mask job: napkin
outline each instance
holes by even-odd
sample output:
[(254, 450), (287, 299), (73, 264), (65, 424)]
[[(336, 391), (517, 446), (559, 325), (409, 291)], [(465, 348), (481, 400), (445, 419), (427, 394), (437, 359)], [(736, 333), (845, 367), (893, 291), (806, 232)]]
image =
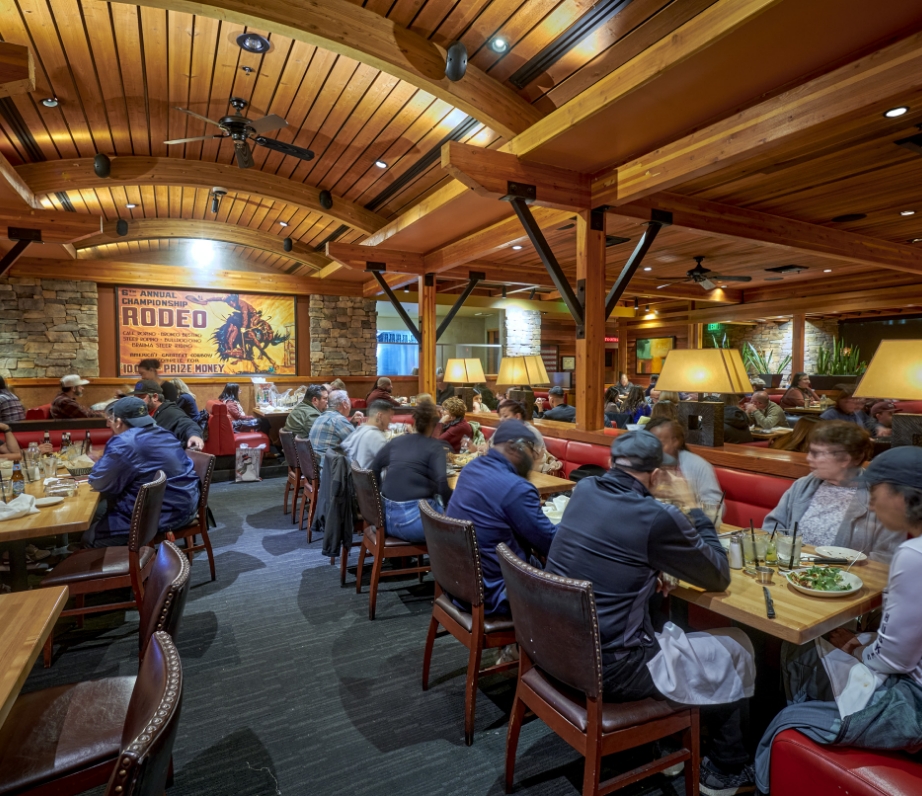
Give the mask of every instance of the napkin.
[(35, 497), (28, 494), (23, 494), (7, 503), (0, 502), (0, 521), (8, 520), (18, 518), (26, 515), (39, 513), (39, 509), (35, 507)]
[[(821, 637), (815, 640), (817, 652), (829, 678), (835, 700), (842, 718), (863, 709), (870, 700), (873, 693), (886, 679), (884, 675), (872, 671), (864, 664), (853, 656), (835, 647)], [(869, 644), (875, 634), (863, 633), (858, 636), (862, 644)]]

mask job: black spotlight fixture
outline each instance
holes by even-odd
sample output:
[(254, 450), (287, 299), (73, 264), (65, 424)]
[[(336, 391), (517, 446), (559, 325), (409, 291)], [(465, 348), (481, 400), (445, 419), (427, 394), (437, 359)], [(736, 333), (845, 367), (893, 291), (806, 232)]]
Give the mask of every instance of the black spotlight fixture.
[(271, 47), (269, 40), (265, 37), (255, 33), (249, 32), (239, 35), (236, 39), (237, 45), (242, 49), (250, 53), (261, 54), (268, 52)]
[(507, 298), (507, 288), (504, 284), (502, 287), (502, 298)]
[(333, 207), (333, 198), (331, 192), (328, 190), (322, 190), (319, 194), (319, 200), (320, 204), (324, 209), (328, 210)]
[(293, 247), (293, 243), (291, 237), (286, 237), (283, 241), (283, 248), (285, 252), (290, 252)]
[(465, 75), (468, 62), (468, 53), (464, 44), (460, 41), (456, 41), (447, 49), (445, 74), (447, 78), (453, 82), (460, 81)]
[(212, 196), (211, 211), (213, 214), (217, 214), (222, 200), (227, 193), (226, 189), (217, 186), (212, 189)]
[(111, 161), (109, 157), (101, 153), (95, 156), (93, 162), (94, 171), (97, 177), (104, 178), (109, 178), (111, 171)]
[(536, 288), (532, 287), (529, 297), (529, 300), (533, 300), (535, 298), (536, 292)]
[(119, 236), (123, 236), (127, 235), (128, 231), (128, 224), (127, 220), (123, 219), (119, 219), (116, 224), (116, 231)]
[(635, 312), (639, 310), (639, 301), (638, 297), (635, 297), (634, 300), (633, 307)]

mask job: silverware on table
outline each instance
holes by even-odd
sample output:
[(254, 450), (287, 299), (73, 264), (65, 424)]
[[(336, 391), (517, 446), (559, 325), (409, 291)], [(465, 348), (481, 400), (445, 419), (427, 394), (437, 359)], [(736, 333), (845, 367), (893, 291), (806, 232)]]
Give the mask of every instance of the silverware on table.
[(763, 591), (765, 600), (767, 617), (770, 619), (774, 619), (776, 615), (773, 605), (773, 601), (768, 587), (763, 586)]

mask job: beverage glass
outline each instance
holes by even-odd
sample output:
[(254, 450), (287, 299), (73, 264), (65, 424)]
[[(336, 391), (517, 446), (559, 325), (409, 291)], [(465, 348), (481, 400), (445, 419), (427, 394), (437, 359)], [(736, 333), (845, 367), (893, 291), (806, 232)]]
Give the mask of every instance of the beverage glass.
[(44, 459), (42, 463), (43, 470), (43, 474), (45, 478), (57, 476), (57, 459), (53, 456), (49, 456)]
[(750, 532), (743, 529), (741, 532), (741, 541), (743, 553), (744, 565), (746, 568), (756, 566), (758, 562), (764, 562), (766, 557), (766, 553), (768, 541), (768, 535), (763, 531), (755, 531), (755, 547), (753, 547), (753, 538)]
[[(781, 535), (780, 533), (776, 535), (777, 560), (780, 567), (788, 568), (791, 566), (792, 544), (792, 536), (788, 535)], [(800, 566), (800, 560), (802, 544), (802, 537), (798, 536), (793, 547), (793, 567), (796, 568)]]
[(4, 479), (0, 485), (0, 492), (2, 492), (2, 498), (4, 502), (9, 502), (13, 498), (13, 494), (12, 483), (9, 479)]
[(700, 507), (704, 514), (711, 520), (715, 527), (719, 526), (719, 514), (720, 504), (716, 503), (701, 503)]

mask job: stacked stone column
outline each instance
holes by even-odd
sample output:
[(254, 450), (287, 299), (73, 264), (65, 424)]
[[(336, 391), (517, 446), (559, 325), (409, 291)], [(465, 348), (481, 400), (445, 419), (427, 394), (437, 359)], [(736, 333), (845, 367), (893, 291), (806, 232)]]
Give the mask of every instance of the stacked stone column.
[(366, 376), (375, 375), (377, 370), (377, 343), (376, 338), (377, 316), (375, 300), (358, 297), (346, 297), (311, 295), (309, 307), (310, 327), (310, 355), (312, 376)]

